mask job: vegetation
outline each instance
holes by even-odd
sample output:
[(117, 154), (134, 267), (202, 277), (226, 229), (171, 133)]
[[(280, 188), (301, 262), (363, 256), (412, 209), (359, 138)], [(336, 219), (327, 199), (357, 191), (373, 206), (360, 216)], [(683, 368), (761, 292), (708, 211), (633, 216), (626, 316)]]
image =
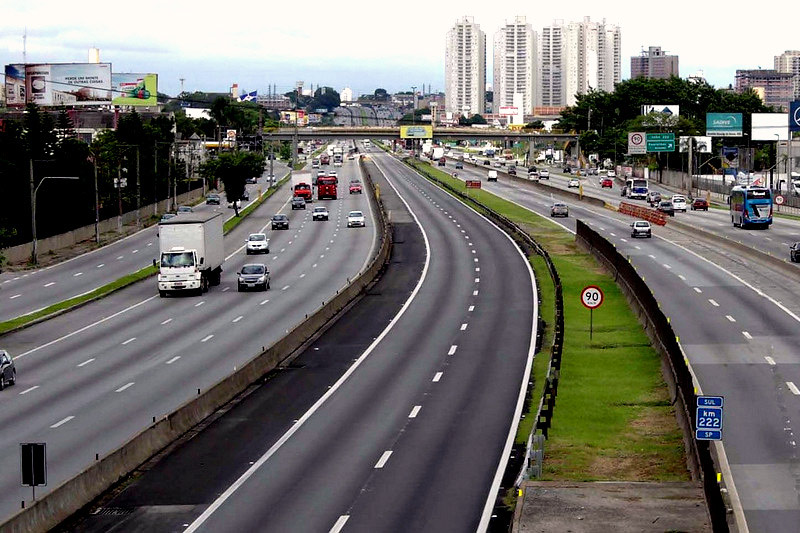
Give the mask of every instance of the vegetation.
[(260, 177), (265, 169), (266, 157), (260, 153), (250, 152), (228, 152), (220, 154), (217, 158), (211, 159), (202, 164), (200, 168), (200, 173), (213, 189), (217, 180), (221, 180), (224, 186), (227, 200), (234, 202), (235, 217), (239, 216), (238, 205), (236, 201), (241, 200), (244, 193), (247, 179)]
[(479, 114), (475, 114), (468, 118), (462, 116), (459, 119), (459, 125), (465, 126), (469, 126), (475, 124), (487, 124), (486, 118)]

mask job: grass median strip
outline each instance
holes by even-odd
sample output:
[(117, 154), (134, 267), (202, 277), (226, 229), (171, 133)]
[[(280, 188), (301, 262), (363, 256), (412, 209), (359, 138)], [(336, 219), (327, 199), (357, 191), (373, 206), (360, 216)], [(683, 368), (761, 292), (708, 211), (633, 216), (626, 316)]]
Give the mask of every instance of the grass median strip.
[[(543, 479), (579, 481), (587, 480), (686, 481), (690, 479), (687, 471), (682, 438), (660, 369), (660, 359), (617, 285), (592, 256), (579, 249), (572, 235), (550, 220), (483, 190), (465, 189), (463, 182), (425, 163), (413, 161), (412, 166), (462, 191), (519, 225), (547, 249), (561, 277), (564, 297), (565, 337), (559, 387), (554, 416), (546, 446)], [(529, 402), (530, 411), (519, 427), (517, 441), (523, 443), (527, 439), (541, 394), (552, 335), (548, 328), (541, 353), (537, 354), (533, 370), (534, 386)], [(530, 258), (543, 296), (542, 315), (551, 327), (553, 323), (553, 287), (543, 260), (535, 256)], [(580, 302), (580, 291), (587, 285), (597, 285), (605, 292), (604, 304), (593, 313), (593, 338), (589, 340), (589, 312)]]

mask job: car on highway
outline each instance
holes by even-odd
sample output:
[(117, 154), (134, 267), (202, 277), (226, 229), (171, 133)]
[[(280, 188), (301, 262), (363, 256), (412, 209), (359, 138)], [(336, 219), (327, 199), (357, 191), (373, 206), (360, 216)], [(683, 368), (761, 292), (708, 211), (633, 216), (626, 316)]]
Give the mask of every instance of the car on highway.
[(306, 209), (306, 203), (304, 198), (300, 196), (294, 196), (291, 201), (291, 208), (292, 210), (299, 209)]
[(463, 169), (463, 162), (459, 161), (458, 160), (455, 164), (455, 169)]
[(446, 159), (447, 158), (443, 157), (439, 159), (437, 163), (438, 166), (446, 166)]
[(577, 178), (573, 178), (569, 180), (568, 184), (568, 188), (580, 188), (581, 184), (580, 180)]
[(675, 212), (673, 204), (671, 200), (661, 200), (657, 206), (657, 210), (666, 214), (673, 217)]
[(181, 214), (192, 213), (194, 209), (190, 206), (182, 205), (177, 207), (177, 214)]
[(486, 158), (483, 162), (483, 165), (488, 166), (492, 165), (491, 164), (491, 160), (487, 159)]
[(363, 190), (361, 182), (357, 180), (351, 180), (350, 184), (349, 185), (349, 194), (362, 194)]
[(687, 212), (687, 203), (686, 198), (682, 195), (673, 195), (671, 199), (672, 201), (673, 207), (676, 212), (680, 211)]
[(221, 198), (218, 194), (214, 193), (213, 193), (206, 195), (206, 202), (204, 202), (208, 205), (220, 205), (221, 203)]
[(641, 236), (648, 238), (652, 238), (652, 232), (650, 223), (648, 221), (638, 220), (631, 223), (631, 237), (634, 238)]
[(165, 221), (175, 217), (178, 215), (175, 213), (165, 213), (161, 216), (160, 220), (163, 221)]
[(247, 289), (260, 289), (264, 291), (270, 289), (270, 273), (266, 265), (262, 263), (244, 264), (238, 273), (238, 281), (237, 283), (238, 291), (241, 292)]
[(4, 389), (6, 385), (14, 385), (16, 381), (16, 371), (15, 364), (11, 355), (5, 350), (0, 350), (0, 390)]
[(347, 227), (365, 227), (365, 217), (362, 211), (349, 211), (347, 218)]
[(607, 172), (607, 176), (610, 178), (615, 178), (616, 176), (616, 174), (614, 170), (613, 169), (609, 169)]
[(569, 217), (569, 210), (568, 205), (563, 203), (557, 202), (551, 206), (550, 215), (551, 217), (555, 217), (559, 216), (564, 217)]
[(279, 213), (274, 215), (271, 220), (271, 229), (273, 230), (280, 229), (284, 229), (289, 230), (289, 220), (287, 215)]
[(257, 182), (258, 178), (254, 176), (251, 176), (246, 179), (246, 183), (249, 184), (257, 184)]
[(327, 208), (323, 206), (319, 206), (313, 208), (312, 215), (312, 220), (316, 221), (317, 220), (325, 220), (325, 221), (329, 220), (329, 212)]
[(490, 181), (498, 181), (498, 175), (496, 170), (490, 170), (488, 173), (487, 178), (487, 182)]
[(709, 207), (709, 204), (707, 200), (703, 198), (695, 198), (691, 204), (691, 210), (701, 210), (708, 211)]
[(269, 253), (269, 242), (265, 233), (251, 233), (246, 241), (246, 255), (261, 253)]
[(550, 175), (549, 174), (549, 170), (547, 169), (541, 169), (538, 174), (540, 179), (549, 179)]
[(660, 192), (654, 191), (649, 191), (647, 198), (647, 202), (649, 203), (651, 207), (656, 207), (661, 202), (662, 198)]
[(512, 165), (507, 169), (507, 173), (510, 175), (514, 175), (515, 176), (517, 175), (516, 168), (514, 165)]
[(800, 262), (800, 242), (794, 242), (789, 246), (790, 252), (790, 258), (791, 262)]
[(613, 180), (609, 178), (603, 178), (601, 181), (601, 188), (613, 188)]
[(320, 160), (319, 158), (315, 158), (313, 159), (312, 160), (312, 168), (319, 168), (320, 166)]

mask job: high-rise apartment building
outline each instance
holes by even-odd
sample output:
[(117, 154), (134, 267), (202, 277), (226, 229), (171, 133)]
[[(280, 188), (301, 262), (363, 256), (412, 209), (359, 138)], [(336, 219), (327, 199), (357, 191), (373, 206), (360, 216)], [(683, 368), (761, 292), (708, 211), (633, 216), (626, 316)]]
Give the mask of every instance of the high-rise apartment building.
[(679, 58), (675, 55), (667, 55), (662, 50), (660, 46), (650, 46), (647, 51), (642, 51), (639, 57), (630, 57), (631, 73), (631, 78), (643, 77), (648, 78), (667, 79), (674, 75), (679, 77)]
[(621, 79), (621, 32), (619, 26), (606, 24), (605, 20), (599, 23), (592, 22), (588, 16), (582, 22), (572, 22), (565, 24), (561, 21), (557, 21), (551, 26), (543, 29), (540, 50), (542, 61), (540, 69), (541, 105), (557, 106), (574, 105), (578, 94), (584, 94), (593, 89), (613, 92), (615, 86)]
[(486, 67), (486, 47), (485, 34), (471, 17), (465, 16), (459, 20), (447, 34), (445, 66), (445, 106), (447, 112), (461, 113), (466, 115), (485, 114)]
[(787, 110), (789, 102), (793, 99), (794, 86), (793, 82), (794, 78), (792, 74), (769, 69), (754, 69), (750, 70), (737, 70), (735, 78), (735, 90), (739, 93), (752, 89), (760, 96), (766, 105), (771, 106), (778, 110)]
[(788, 73), (793, 75), (793, 99), (800, 99), (800, 50), (787, 50), (782, 54), (774, 57), (774, 67), (777, 72), (782, 73)]
[(508, 22), (497, 31), (494, 37), (493, 86), (493, 99), (495, 112), (499, 112), (501, 106), (514, 106), (515, 93), (522, 102), (523, 113), (532, 114), (534, 106), (537, 101), (537, 72), (538, 68), (537, 49), (537, 35), (524, 16), (517, 16), (512, 22)]

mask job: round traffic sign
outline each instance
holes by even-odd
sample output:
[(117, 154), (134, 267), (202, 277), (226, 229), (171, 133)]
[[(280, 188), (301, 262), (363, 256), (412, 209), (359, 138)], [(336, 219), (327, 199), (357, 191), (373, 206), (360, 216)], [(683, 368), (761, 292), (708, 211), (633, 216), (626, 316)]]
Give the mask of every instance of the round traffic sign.
[(641, 145), (644, 141), (644, 139), (642, 135), (638, 133), (635, 133), (631, 135), (630, 139), (632, 144), (637, 145)]
[(785, 199), (782, 195), (776, 195), (774, 199), (774, 201), (777, 205), (781, 205), (784, 203)]
[(601, 289), (596, 286), (586, 286), (581, 293), (581, 301), (584, 306), (590, 309), (598, 308), (602, 303), (604, 299), (604, 295)]

